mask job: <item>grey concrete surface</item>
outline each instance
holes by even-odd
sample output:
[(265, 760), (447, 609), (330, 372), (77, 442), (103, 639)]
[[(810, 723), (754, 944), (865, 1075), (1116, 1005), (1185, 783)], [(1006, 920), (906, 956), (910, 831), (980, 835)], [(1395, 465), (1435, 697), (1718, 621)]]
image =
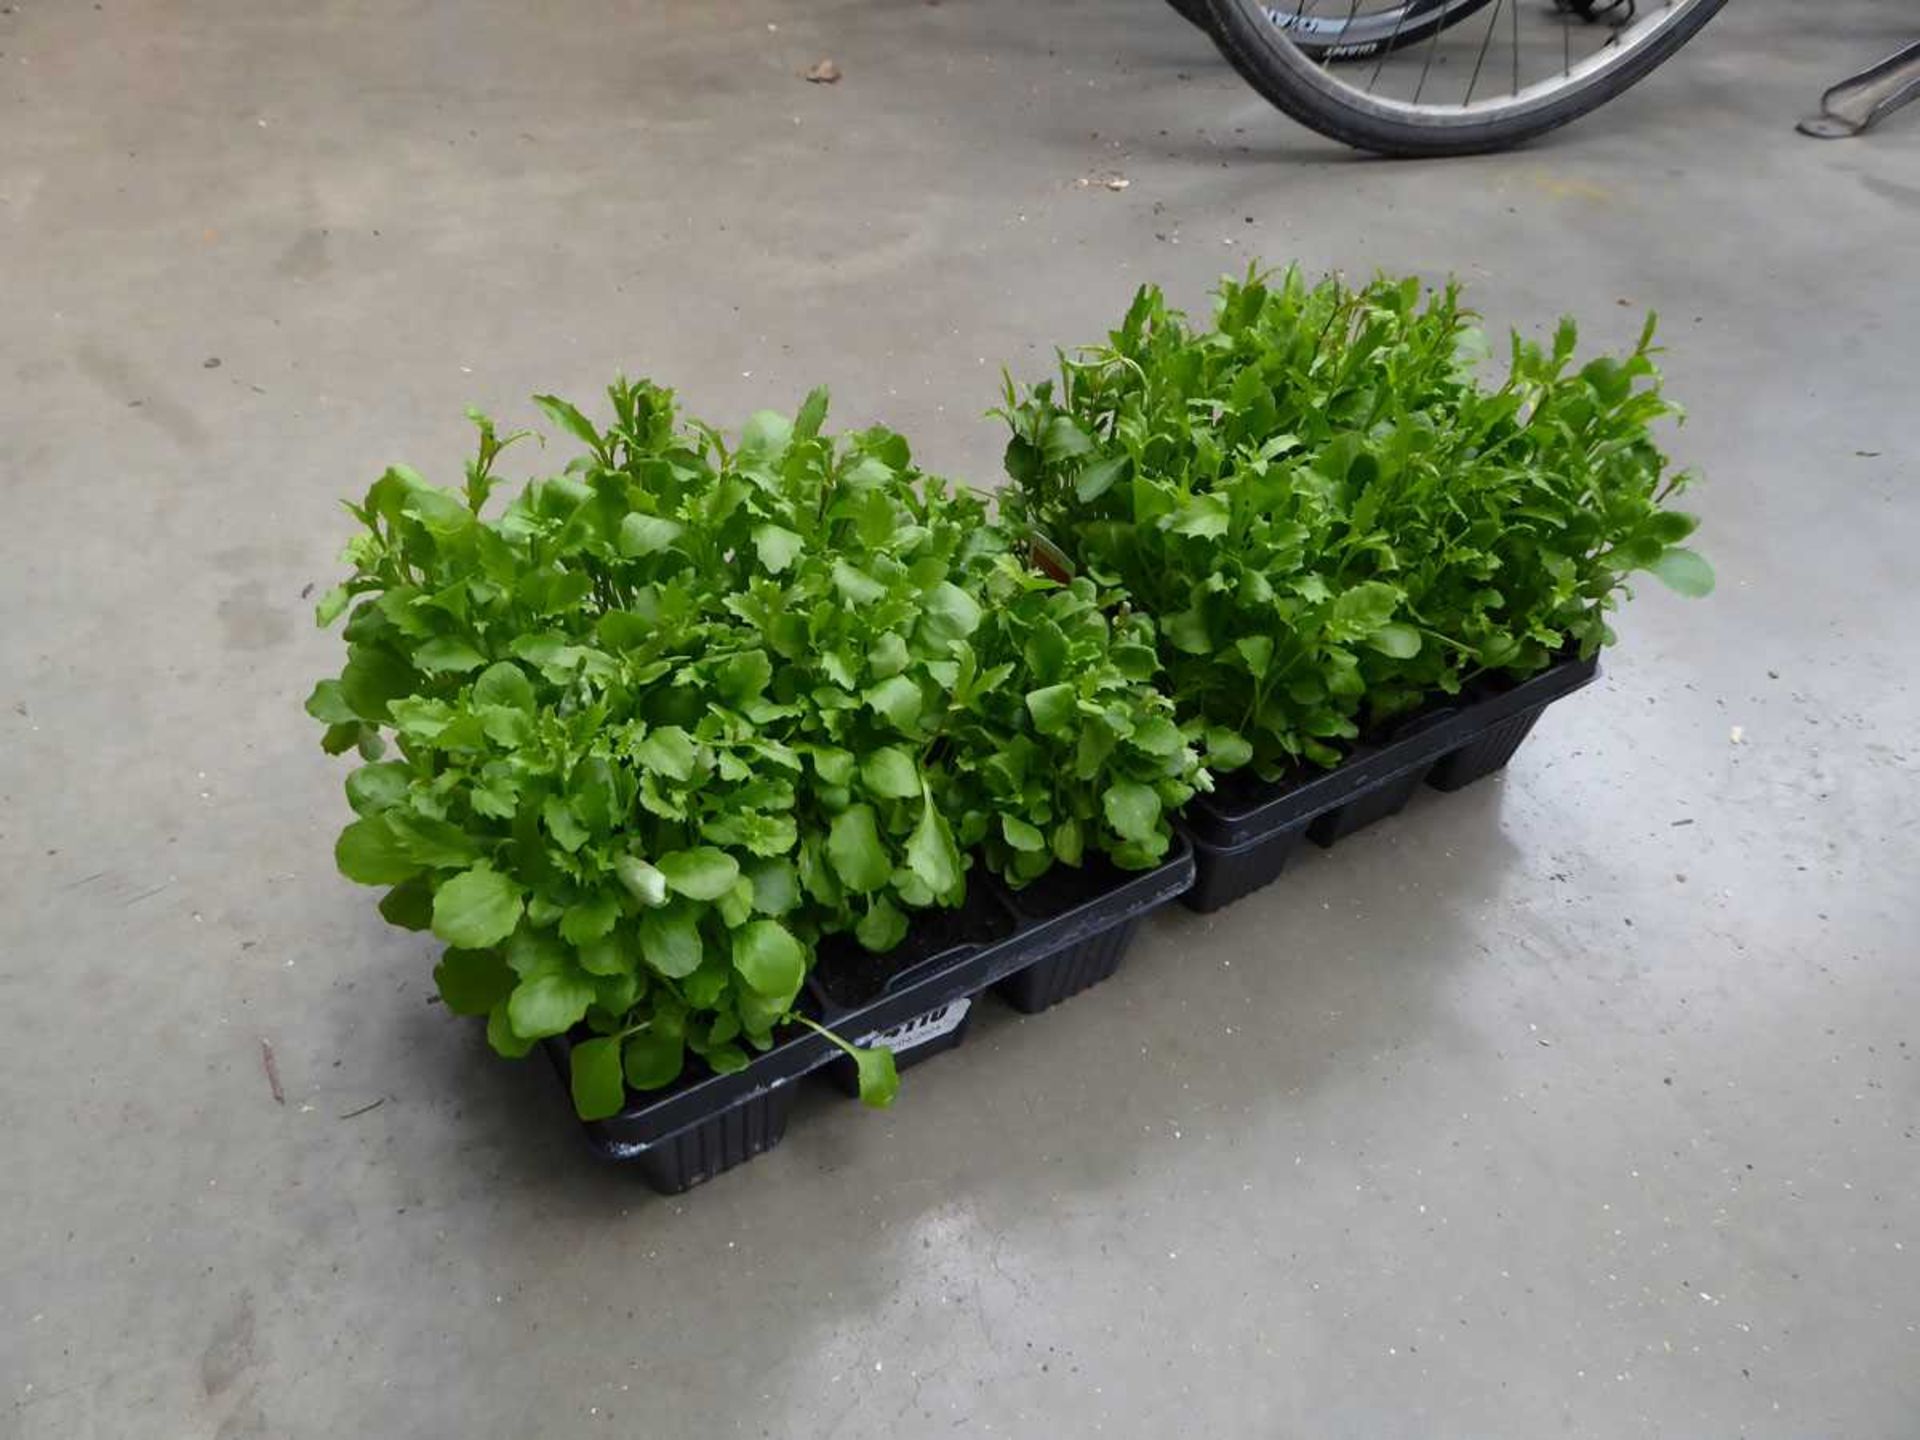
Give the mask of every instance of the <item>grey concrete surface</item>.
[[(1824, 146), (1790, 131), (1825, 83), (1907, 38), (1906, 7), (1746, 0), (1630, 100), (1550, 143), (1504, 157), (1417, 166), (1362, 161), (1292, 127), (1241, 88), (1196, 33), (1151, 0), (261, 3), (257, 0), (13, 0), (0, 10), (0, 797), (0, 1437), (356, 1436), (1911, 1437), (1920, 1426), (1916, 703), (1914, 351), (1920, 124)], [(582, 1153), (548, 1073), (501, 1063), (430, 1000), (429, 947), (387, 928), (329, 861), (344, 802), (299, 701), (337, 651), (308, 619), (346, 530), (335, 503), (395, 458), (452, 477), (470, 402), (523, 422), (536, 389), (587, 397), (619, 367), (669, 380), (717, 420), (831, 383), (840, 422), (893, 422), (941, 469), (991, 479), (996, 367), (1037, 374), (1054, 342), (1093, 339), (1148, 276), (1196, 306), (1212, 277), (1251, 258), (1464, 275), (1493, 321), (1538, 327), (1570, 309), (1611, 342), (1660, 309), (1705, 531), (1723, 588), (1706, 604), (1643, 593), (1603, 683), (1553, 714), (1504, 779), (1415, 807), (1216, 918), (1163, 914), (1114, 981), (1041, 1018), (988, 1012), (970, 1045), (914, 1074), (891, 1115), (810, 1096), (782, 1149), (680, 1200), (659, 1200)], [(830, 54), (846, 78), (815, 87), (798, 72)]]

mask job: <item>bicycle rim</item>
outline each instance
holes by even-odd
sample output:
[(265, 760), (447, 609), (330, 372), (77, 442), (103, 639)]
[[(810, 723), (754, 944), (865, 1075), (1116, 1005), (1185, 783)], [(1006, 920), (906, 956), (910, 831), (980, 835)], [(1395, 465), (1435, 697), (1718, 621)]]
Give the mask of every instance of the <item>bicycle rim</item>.
[(1286, 31), (1297, 47), (1310, 57), (1348, 63), (1421, 42), (1437, 29), (1455, 24), (1493, 0), (1410, 0), (1375, 9), (1341, 6), (1321, 12), (1299, 0), (1264, 0), (1263, 7), (1270, 22)]

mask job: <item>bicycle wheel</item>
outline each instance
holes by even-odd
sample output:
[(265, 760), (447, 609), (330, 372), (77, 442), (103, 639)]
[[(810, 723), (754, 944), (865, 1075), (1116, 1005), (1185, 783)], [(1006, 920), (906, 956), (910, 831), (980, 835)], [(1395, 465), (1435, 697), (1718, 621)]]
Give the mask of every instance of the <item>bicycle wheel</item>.
[[(1371, 61), (1336, 67), (1337, 51), (1311, 55), (1259, 0), (1206, 0), (1212, 38), (1232, 65), (1270, 102), (1311, 129), (1360, 148), (1398, 156), (1442, 156), (1502, 149), (1564, 125), (1623, 92), (1676, 52), (1722, 7), (1726, 0), (1563, 0), (1535, 6), (1516, 0), (1490, 0), (1470, 23), (1444, 23), (1463, 17), (1446, 15), (1419, 46), (1402, 46), (1393, 31)], [(1352, 23), (1369, 14), (1398, 11), (1397, 27), (1414, 22), (1410, 4), (1384, 5), (1375, 0), (1284, 0), (1293, 13)]]

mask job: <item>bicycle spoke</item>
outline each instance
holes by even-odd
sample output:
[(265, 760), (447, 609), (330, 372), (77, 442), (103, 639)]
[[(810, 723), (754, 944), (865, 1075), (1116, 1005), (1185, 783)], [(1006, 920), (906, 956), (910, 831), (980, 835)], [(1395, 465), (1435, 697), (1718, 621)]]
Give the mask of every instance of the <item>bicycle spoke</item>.
[(1520, 86), (1520, 50), (1519, 5), (1516, 1), (1510, 12), (1512, 20), (1513, 61), (1512, 82), (1514, 93), (1518, 93)]
[(1497, 0), (1494, 9), (1481, 43), (1462, 103), (1463, 107), (1471, 102), (1474, 89), (1478, 82), (1493, 35), (1497, 26), (1501, 6), (1505, 0)]
[(1402, 6), (1396, 14), (1392, 30), (1369, 79), (1367, 93), (1372, 94), (1386, 60), (1397, 45), (1412, 7)]

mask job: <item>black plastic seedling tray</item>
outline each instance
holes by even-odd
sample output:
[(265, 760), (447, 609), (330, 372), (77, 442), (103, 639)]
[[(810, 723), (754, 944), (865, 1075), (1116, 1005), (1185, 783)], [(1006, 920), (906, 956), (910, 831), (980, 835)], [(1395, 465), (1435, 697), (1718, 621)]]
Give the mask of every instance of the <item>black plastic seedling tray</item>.
[(1216, 910), (1276, 880), (1302, 837), (1327, 846), (1402, 809), (1423, 783), (1450, 792), (1505, 767), (1548, 705), (1588, 684), (1598, 675), (1598, 658), (1565, 660), (1520, 683), (1467, 693), (1401, 724), (1386, 742), (1359, 747), (1339, 766), (1308, 778), (1270, 782), (1232, 776), (1213, 794), (1196, 796), (1182, 812), (1181, 823), (1195, 849), (1196, 881), (1183, 898), (1188, 907), (1205, 913)]
[[(1168, 860), (1151, 871), (1128, 872), (1093, 863), (1080, 870), (1059, 869), (1017, 893), (980, 872), (970, 877), (968, 901), (956, 911), (928, 913), (890, 955), (872, 958), (854, 947), (828, 944), (809, 977), (804, 1009), (843, 1037), (860, 1044), (886, 1044), (902, 1069), (961, 1043), (977, 997), (992, 987), (1023, 1012), (1039, 1011), (1112, 974), (1144, 915), (1180, 896), (1194, 882), (1194, 855), (1178, 834)], [(659, 1092), (631, 1095), (629, 1106), (611, 1118), (583, 1123), (589, 1146), (606, 1159), (633, 1164), (650, 1186), (663, 1193), (679, 1193), (780, 1143), (800, 1079), (817, 1070), (853, 1066), (825, 1036), (796, 1027), (734, 1075), (692, 1075)], [(568, 1079), (570, 1045), (591, 1035), (585, 1031), (547, 1041), (546, 1049), (564, 1085)]]

